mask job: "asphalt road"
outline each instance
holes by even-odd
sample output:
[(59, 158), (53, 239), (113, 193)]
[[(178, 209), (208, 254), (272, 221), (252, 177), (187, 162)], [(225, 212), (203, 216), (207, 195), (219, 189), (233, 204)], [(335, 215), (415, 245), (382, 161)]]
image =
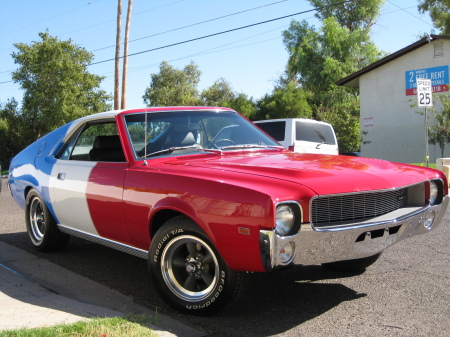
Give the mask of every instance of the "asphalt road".
[(212, 336), (389, 336), (448, 336), (450, 331), (450, 210), (448, 210), (441, 226), (431, 233), (406, 240), (388, 249), (376, 263), (361, 274), (329, 272), (319, 266), (297, 267), (271, 274), (251, 274), (248, 287), (244, 295), (230, 307), (213, 317), (195, 317), (179, 314), (164, 305), (152, 287), (147, 272), (146, 261), (105, 247), (74, 238), (65, 251), (58, 253), (37, 253), (29, 243), (25, 228), (23, 211), (15, 204), (6, 187), (3, 178), (3, 188), (0, 194), (0, 240), (47, 259), (72, 271), (133, 297), (136, 302), (154, 308), (187, 324), (202, 329)]

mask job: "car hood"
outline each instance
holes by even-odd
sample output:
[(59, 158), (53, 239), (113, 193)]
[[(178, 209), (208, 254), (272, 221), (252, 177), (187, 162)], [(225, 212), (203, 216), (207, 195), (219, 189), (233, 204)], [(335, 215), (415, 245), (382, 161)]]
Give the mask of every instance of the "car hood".
[(241, 179), (245, 179), (245, 175), (257, 175), (290, 181), (307, 187), (319, 195), (341, 193), (387, 189), (414, 184), (424, 180), (433, 178), (438, 176), (436, 171), (406, 164), (399, 164), (377, 159), (345, 156), (309, 154), (298, 154), (289, 152), (265, 154), (261, 152), (255, 153), (239, 153), (226, 152), (222, 155), (204, 155), (180, 157), (170, 163), (194, 168), (195, 167), (208, 169), (208, 176), (214, 175), (212, 170), (228, 171), (243, 175)]

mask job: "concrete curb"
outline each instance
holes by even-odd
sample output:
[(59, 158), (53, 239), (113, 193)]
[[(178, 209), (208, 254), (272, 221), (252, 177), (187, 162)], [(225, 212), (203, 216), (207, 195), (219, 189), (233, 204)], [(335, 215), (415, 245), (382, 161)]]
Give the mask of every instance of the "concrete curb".
[(128, 313), (139, 314), (146, 314), (156, 319), (158, 326), (150, 326), (159, 336), (181, 336), (196, 337), (205, 336), (206, 334), (168, 317), (133, 302), (132, 298), (119, 293), (91, 280), (69, 271), (55, 264), (0, 241), (0, 330), (13, 329), (25, 327), (29, 328), (54, 325), (60, 323), (70, 323), (94, 317), (111, 317), (124, 316)]

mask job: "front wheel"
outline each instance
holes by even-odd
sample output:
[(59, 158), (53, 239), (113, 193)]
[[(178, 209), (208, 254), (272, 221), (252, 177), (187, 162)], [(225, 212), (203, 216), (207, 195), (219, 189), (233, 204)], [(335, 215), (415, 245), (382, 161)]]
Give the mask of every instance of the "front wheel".
[(57, 251), (66, 247), (68, 243), (70, 236), (64, 233), (59, 230), (54, 219), (42, 198), (36, 190), (31, 190), (28, 194), (26, 200), (26, 213), (25, 211), (27, 231), (32, 243), (38, 251)]
[(326, 263), (322, 264), (323, 267), (330, 270), (338, 271), (353, 272), (364, 271), (368, 267), (377, 261), (381, 255), (381, 252), (372, 256), (367, 257), (358, 259), (349, 260)]
[(209, 315), (220, 310), (237, 297), (245, 282), (245, 274), (232, 271), (227, 266), (202, 230), (192, 221), (185, 217), (178, 217), (168, 221), (165, 225), (158, 230), (153, 239), (149, 254), (149, 270), (153, 283), (162, 299), (173, 308), (181, 312), (198, 315)]

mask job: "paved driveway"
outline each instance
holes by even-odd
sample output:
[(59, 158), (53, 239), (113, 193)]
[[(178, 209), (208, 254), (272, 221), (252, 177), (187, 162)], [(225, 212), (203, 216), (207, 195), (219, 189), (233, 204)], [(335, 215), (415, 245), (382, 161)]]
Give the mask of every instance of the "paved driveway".
[[(203, 329), (211, 336), (372, 336), (447, 336), (450, 331), (450, 214), (448, 210), (444, 222), (432, 233), (407, 240), (385, 251), (381, 258), (363, 274), (350, 274), (327, 272), (319, 266), (293, 268), (272, 274), (252, 274), (247, 291), (241, 299), (228, 309), (213, 317), (193, 317), (179, 314), (165, 306), (151, 287), (144, 260), (78, 239), (72, 240), (65, 252), (38, 255), (73, 271), (132, 297), (139, 303), (154, 308), (189, 325)], [(0, 197), (0, 240), (37, 254), (30, 245), (25, 229), (23, 213), (8, 194), (5, 184)]]

